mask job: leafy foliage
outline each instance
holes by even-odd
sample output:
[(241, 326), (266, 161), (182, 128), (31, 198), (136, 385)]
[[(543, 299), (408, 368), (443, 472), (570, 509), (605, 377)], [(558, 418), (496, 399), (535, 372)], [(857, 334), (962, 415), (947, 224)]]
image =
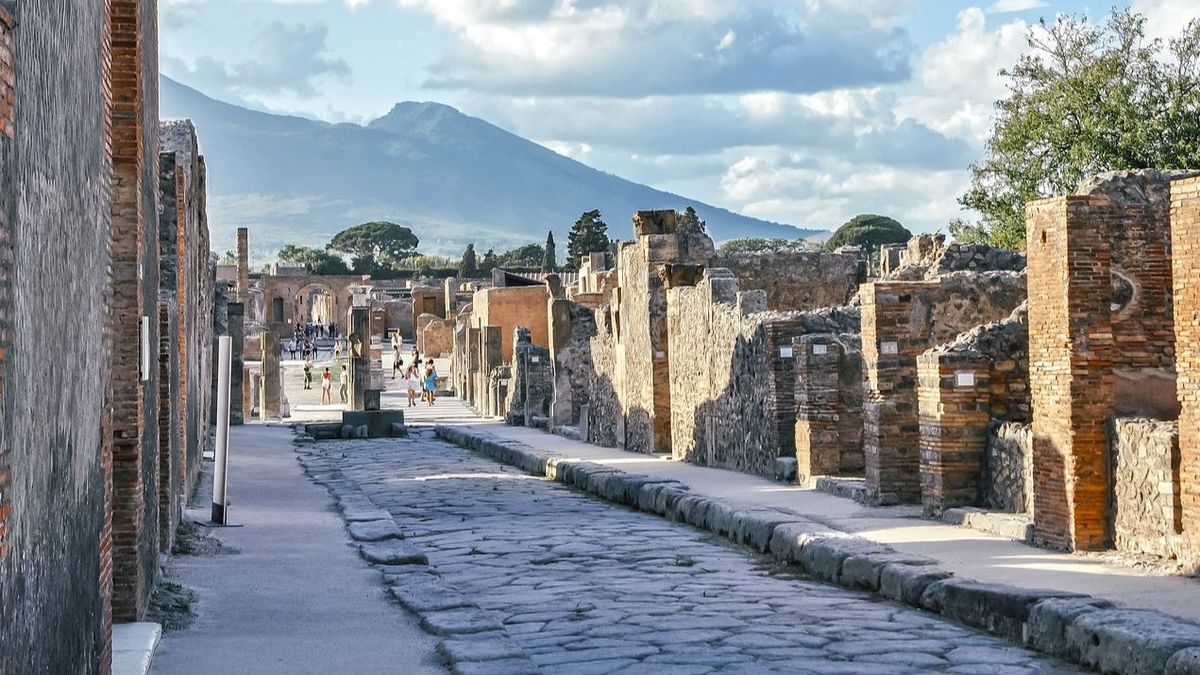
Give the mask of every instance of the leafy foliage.
[(859, 214), (836, 230), (826, 243), (826, 248), (831, 251), (846, 245), (869, 247), (876, 247), (883, 244), (906, 243), (912, 236), (911, 232), (904, 227), (897, 221), (889, 217), (873, 214)]
[(499, 259), (493, 249), (489, 249), (485, 254), (479, 266), (480, 272), (484, 275), (490, 275), (492, 271), (499, 266)]
[(231, 250), (226, 250), (222, 255), (219, 261), (219, 264), (228, 265), (237, 264), (237, 257), (235, 252)]
[(540, 270), (544, 273), (554, 272), (557, 267), (557, 260), (556, 245), (552, 230), (548, 234), (546, 242), (543, 248), (543, 258)]
[(480, 271), (478, 265), (477, 257), (473, 243), (468, 245), (463, 255), (459, 268), (459, 276), (463, 278), (476, 278), (480, 276)]
[(503, 253), (498, 256), (498, 265), (502, 267), (540, 268), (545, 254), (544, 247), (535, 243), (531, 243)]
[(607, 232), (607, 224), (603, 221), (599, 210), (592, 210), (582, 214), (572, 227), (568, 236), (568, 254), (567, 269), (577, 269), (580, 259), (591, 253), (605, 252), (609, 249), (610, 241)]
[(278, 254), (279, 262), (305, 267), (311, 273), (321, 275), (341, 275), (350, 274), (350, 270), (343, 258), (328, 251), (309, 247), (288, 244), (282, 247)]
[(719, 253), (726, 255), (736, 253), (760, 253), (765, 252), (780, 253), (809, 251), (815, 249), (811, 243), (801, 238), (793, 240), (778, 238), (740, 238), (724, 242), (718, 249)]
[(959, 203), (982, 214), (980, 223), (953, 222), (950, 229), (956, 239), (985, 242), (1012, 248), (1025, 247), (1024, 203), (1031, 200), (1069, 193), (1087, 176), (1104, 171), (1149, 168), (1183, 168), (1200, 166), (1200, 21), (1193, 21), (1169, 42), (1146, 39), (1144, 16), (1127, 10), (1114, 12), (1104, 24), (1095, 24), (1077, 16), (1059, 16), (1052, 25), (1043, 20), (1027, 37), (1031, 51), (1001, 75), (1007, 76), (1010, 95), (997, 103), (997, 118), (983, 159), (972, 166), (972, 185)]
[(707, 233), (707, 226), (705, 221), (701, 220), (695, 210), (692, 206), (688, 206), (684, 211), (678, 214), (677, 219), (677, 232), (681, 234), (692, 233)]
[(416, 255), (419, 240), (410, 229), (388, 221), (373, 221), (358, 225), (338, 233), (330, 242), (327, 249), (350, 255), (354, 261), (355, 269), (372, 269), (377, 266), (393, 267), (406, 258)]

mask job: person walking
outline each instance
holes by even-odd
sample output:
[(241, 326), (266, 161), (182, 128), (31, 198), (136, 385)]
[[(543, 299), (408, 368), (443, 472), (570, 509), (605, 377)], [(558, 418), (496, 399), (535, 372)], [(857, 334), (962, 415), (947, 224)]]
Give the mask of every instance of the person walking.
[(399, 350), (394, 350), (393, 353), (392, 368), (391, 379), (395, 380), (398, 373), (400, 372), (403, 365), (403, 361)]
[(333, 360), (337, 360), (340, 359), (342, 351), (342, 341), (339, 339), (335, 339), (333, 347)]
[(290, 355), (291, 360), (296, 360), (297, 356), (297, 346), (294, 338), (288, 341), (286, 347)]
[(303, 370), (304, 372), (304, 390), (311, 390), (313, 363), (311, 359), (305, 359)]
[(348, 403), (349, 372), (347, 366), (343, 365), (341, 369), (340, 378), (340, 394), (341, 402), (344, 404)]
[(323, 405), (331, 403), (332, 375), (328, 366), (326, 366), (323, 371), (322, 376), (322, 390), (321, 401)]
[(433, 406), (435, 401), (436, 388), (437, 384), (437, 375), (433, 360), (428, 359), (424, 373), (424, 390), (425, 398), (429, 406)]
[(418, 396), (422, 387), (422, 385), (419, 374), (418, 364), (412, 362), (408, 367), (405, 373), (405, 378), (407, 387), (408, 401), (409, 407), (415, 407)]

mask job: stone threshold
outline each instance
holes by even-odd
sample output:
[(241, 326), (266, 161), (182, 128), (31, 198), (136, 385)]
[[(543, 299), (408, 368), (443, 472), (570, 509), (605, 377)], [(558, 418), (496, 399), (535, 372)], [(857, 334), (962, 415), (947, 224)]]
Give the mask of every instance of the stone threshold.
[(115, 623), (112, 627), (112, 675), (146, 675), (150, 670), (155, 651), (161, 639), (162, 629), (160, 624), (151, 622), (133, 622), (131, 623)]
[(434, 428), (438, 437), (533, 474), (579, 488), (595, 496), (711, 532), (773, 556), (779, 562), (798, 567), (814, 579), (873, 594), (923, 610), (1000, 637), (1026, 648), (1107, 673), (1200, 675), (1200, 625), (1152, 610), (1119, 608), (1106, 600), (1081, 593), (980, 582), (955, 576), (932, 559), (898, 552), (891, 547), (827, 527), (786, 509), (766, 507), (743, 509), (725, 500), (692, 493), (688, 486), (674, 479), (631, 473), (595, 462), (571, 459), (493, 434), (440, 425)]

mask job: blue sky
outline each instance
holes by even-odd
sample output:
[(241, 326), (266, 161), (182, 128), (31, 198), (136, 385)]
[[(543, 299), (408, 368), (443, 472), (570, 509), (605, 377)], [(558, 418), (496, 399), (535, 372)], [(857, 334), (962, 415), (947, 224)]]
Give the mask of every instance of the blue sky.
[[(340, 122), (365, 122), (386, 113), (398, 100), (436, 101), (449, 104), (605, 171), (758, 217), (809, 227), (832, 228), (859, 212), (884, 212), (921, 231), (937, 230), (960, 213), (955, 199), (968, 184), (967, 164), (980, 156), (990, 123), (991, 103), (1005, 92), (997, 71), (1018, 58), (1029, 24), (1061, 12), (1106, 15), (1109, 2), (1025, 0), (986, 0), (977, 3), (942, 0), (240, 0), (161, 0), (161, 52), (163, 72), (216, 98), (260, 109)], [(1167, 35), (1200, 13), (1197, 0), (1131, 0), (1150, 20), (1151, 34)]]

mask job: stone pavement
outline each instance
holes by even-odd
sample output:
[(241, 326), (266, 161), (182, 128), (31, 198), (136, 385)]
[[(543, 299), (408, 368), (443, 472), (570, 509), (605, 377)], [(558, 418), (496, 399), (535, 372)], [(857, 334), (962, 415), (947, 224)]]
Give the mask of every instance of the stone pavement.
[[(459, 400), (446, 400), (442, 413), (446, 419), (435, 423), (456, 426), (469, 433), (484, 433), (525, 444), (557, 456), (591, 462), (630, 472), (681, 481), (693, 492), (744, 508), (784, 509), (836, 530), (891, 547), (902, 553), (931, 558), (943, 569), (977, 581), (1079, 593), (1104, 598), (1124, 607), (1155, 610), (1193, 621), (1200, 621), (1200, 584), (1194, 578), (1156, 575), (1092, 554), (1056, 553), (986, 533), (922, 518), (920, 506), (872, 507), (815, 490), (788, 485), (747, 474), (677, 462), (662, 456), (645, 455), (582, 443), (534, 429), (507, 426), (497, 420), (464, 421), (473, 413)], [(451, 414), (451, 404), (461, 409)]]
[[(435, 641), (419, 628), (414, 619), (390, 604), (375, 572), (347, 546), (348, 536), (325, 491), (306, 479), (296, 461), (290, 430), (256, 425), (231, 429), (229, 485), (231, 527), (211, 530), (232, 553), (173, 556), (164, 579), (195, 590), (195, 622), (186, 629), (164, 632), (152, 667), (156, 673), (350, 673), (395, 672), (417, 675), (445, 672), (435, 652)], [(201, 498), (188, 512), (189, 520), (208, 522), (211, 498)], [(211, 496), (210, 487), (199, 492)]]
[[(338, 498), (353, 535), (362, 541), (362, 556), (378, 561), (397, 601), (419, 614), (424, 628), (443, 637), (439, 648), (459, 672), (680, 673), (913, 673), (920, 672), (995, 673), (1079, 672), (1072, 667), (928, 614), (856, 592), (797, 577), (762, 556), (701, 531), (602, 501), (432, 438), (428, 429), (417, 429), (410, 439), (333, 441), (300, 445), (301, 460), (311, 477), (327, 486)], [(418, 417), (433, 417), (427, 408)]]

